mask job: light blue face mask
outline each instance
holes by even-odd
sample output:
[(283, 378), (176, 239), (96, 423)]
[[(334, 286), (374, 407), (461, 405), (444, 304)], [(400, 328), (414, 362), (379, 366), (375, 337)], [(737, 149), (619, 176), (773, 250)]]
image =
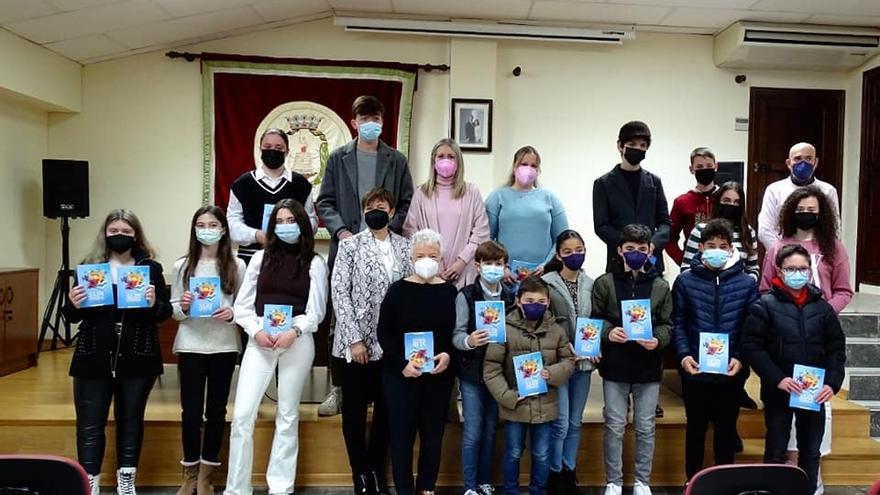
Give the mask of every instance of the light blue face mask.
[(799, 290), (803, 288), (808, 282), (810, 277), (809, 273), (799, 271), (793, 272), (783, 272), (783, 280), (786, 286), (793, 290)]
[(277, 224), (275, 228), (275, 234), (279, 239), (288, 244), (297, 244), (301, 235), (301, 231), (299, 225), (295, 223), (291, 224)]
[(504, 268), (502, 266), (492, 265), (481, 265), (481, 278), (490, 284), (494, 284), (501, 280), (503, 276), (504, 272)]
[(217, 243), (222, 237), (223, 233), (221, 229), (207, 228), (197, 228), (195, 232), (197, 240), (202, 244), (206, 246), (210, 246)]
[(358, 125), (358, 132), (361, 139), (368, 142), (373, 142), (377, 140), (381, 134), (382, 130), (382, 125), (376, 122), (369, 121)]
[(730, 254), (728, 251), (721, 249), (707, 249), (703, 251), (702, 257), (704, 261), (710, 268), (717, 269), (723, 268), (727, 263), (730, 258)]

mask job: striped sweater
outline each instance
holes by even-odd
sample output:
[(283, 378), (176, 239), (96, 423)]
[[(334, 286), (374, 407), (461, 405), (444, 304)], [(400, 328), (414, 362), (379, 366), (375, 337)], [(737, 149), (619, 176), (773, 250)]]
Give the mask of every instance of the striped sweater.
[[(757, 281), (759, 280), (760, 272), (757, 249), (757, 237), (753, 228), (749, 226), (752, 239), (752, 248), (753, 254), (749, 255), (743, 247), (738, 226), (734, 226), (732, 240), (733, 246), (740, 252), (745, 264), (745, 272)], [(693, 228), (685, 246), (684, 255), (681, 267), (682, 271), (690, 269), (691, 263), (694, 258), (699, 252), (699, 246), (701, 239), (701, 233), (706, 224), (700, 223)]]

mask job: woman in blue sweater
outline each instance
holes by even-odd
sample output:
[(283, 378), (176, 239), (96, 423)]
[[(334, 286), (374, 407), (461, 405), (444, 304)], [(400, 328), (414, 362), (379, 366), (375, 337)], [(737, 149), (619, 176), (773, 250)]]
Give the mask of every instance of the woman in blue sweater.
[[(541, 160), (538, 152), (533, 146), (524, 146), (515, 153), (511, 171), (506, 185), (493, 191), (487, 199), (486, 204), (490, 230), (490, 237), (505, 246), (509, 253), (511, 262), (524, 262), (538, 265), (527, 275), (541, 276), (544, 270), (543, 265), (555, 256), (555, 240), (560, 233), (568, 229), (568, 222), (564, 208), (558, 197), (548, 190), (538, 187), (537, 179), (541, 171)], [(505, 282), (511, 284), (514, 280), (509, 268), (505, 273)]]

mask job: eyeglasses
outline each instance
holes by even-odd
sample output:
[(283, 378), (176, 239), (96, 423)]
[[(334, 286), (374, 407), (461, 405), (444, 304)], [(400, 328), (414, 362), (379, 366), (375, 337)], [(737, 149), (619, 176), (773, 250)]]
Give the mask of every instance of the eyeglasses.
[(812, 273), (810, 268), (798, 268), (790, 267), (788, 268), (783, 268), (781, 271), (786, 275), (791, 276), (796, 274), (803, 276), (808, 276)]

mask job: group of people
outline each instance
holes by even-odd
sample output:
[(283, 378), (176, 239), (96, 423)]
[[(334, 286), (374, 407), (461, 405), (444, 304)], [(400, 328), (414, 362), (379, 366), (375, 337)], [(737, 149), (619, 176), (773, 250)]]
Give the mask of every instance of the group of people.
[[(649, 495), (664, 354), (673, 354), (680, 373), (687, 420), (685, 472), (689, 480), (702, 468), (707, 424), (714, 423), (715, 463), (733, 463), (738, 441), (736, 425), (749, 367), (759, 375), (767, 429), (764, 461), (782, 464), (791, 450), (820, 494), (819, 459), (830, 439), (830, 401), (844, 378), (844, 337), (836, 316), (852, 298), (846, 250), (838, 239), (839, 219), (836, 190), (813, 176), (818, 162), (812, 145), (795, 144), (787, 161), (792, 174), (766, 190), (757, 234), (746, 218), (744, 188), (736, 183), (715, 184), (717, 161), (709, 148), (696, 148), (689, 159), (696, 187), (676, 199), (670, 214), (660, 178), (640, 166), (652, 144), (649, 126), (635, 120), (622, 126), (616, 143), (622, 161), (593, 184), (594, 230), (606, 245), (606, 272), (594, 280), (583, 269), (587, 248), (582, 234), (570, 229), (562, 201), (538, 184), (542, 158), (531, 145), (516, 151), (507, 183), (483, 199), (477, 186), (464, 180), (464, 156), (455, 141), (442, 138), (431, 151), (428, 179), (415, 190), (405, 157), (380, 139), (385, 108), (377, 98), (362, 95), (353, 103), (351, 124), (358, 136), (331, 154), (315, 202), (308, 180), (284, 167), (289, 149), (287, 133), (269, 128), (260, 140), (261, 163), (233, 183), (228, 209), (205, 205), (192, 215), (188, 252), (172, 268), (170, 291), (138, 218), (126, 209), (109, 213), (84, 263), (108, 262), (115, 285), (117, 268), (133, 265), (150, 267), (147, 309), (84, 308), (85, 288), (73, 287), (63, 311), (81, 328), (70, 370), (74, 385), (79, 460), (90, 477), (93, 495), (99, 492), (108, 410), (113, 401), (116, 424), (118, 494), (133, 495), (147, 399), (162, 366), (156, 324), (172, 316), (181, 323), (173, 346), (179, 362), (183, 455), (182, 495), (213, 493), (212, 474), (219, 464), (228, 398), (242, 345), (239, 326), (247, 335), (236, 386), (225, 493), (229, 495), (251, 494), (254, 425), (263, 393), (277, 373), (278, 391), (275, 431), (266, 478), (270, 495), (293, 493), (297, 466), (299, 402), (315, 353), (314, 333), (326, 316), (332, 318), (330, 349), (335, 401), (341, 403), (342, 429), (356, 495), (387, 495), (385, 460), (390, 452), (395, 493), (432, 495), (436, 487), (444, 428), (456, 379), (462, 408), (461, 468), (465, 495), (493, 495), (494, 440), (499, 421), (504, 421), (503, 490), (508, 495), (519, 494), (520, 461), (528, 436), (531, 455), (530, 494), (576, 495), (580, 430), (593, 372), (598, 369), (603, 385), (605, 495), (622, 494), (624, 434), (630, 407), (635, 431), (635, 495)], [(789, 408), (788, 395), (802, 390), (791, 374), (795, 364), (825, 369), (819, 412)], [(697, 359), (702, 332), (728, 333), (731, 354), (727, 374), (702, 373)], [(523, 398), (518, 395), (513, 358), (540, 351), (548, 392)], [(210, 318), (190, 317), (194, 299), (189, 280), (209, 276), (220, 277), (223, 302)], [(502, 301), (506, 312), (506, 342), (490, 344), (487, 330), (477, 330), (475, 302)], [(650, 300), (651, 338), (628, 341), (620, 303), (630, 300)], [(581, 316), (602, 320), (600, 357), (582, 358), (574, 353), (576, 322)], [(263, 327), (266, 305), (291, 306), (291, 330), (275, 334)], [(411, 360), (403, 341), (410, 332), (432, 332), (433, 355)], [(318, 218), (331, 234), (329, 261), (314, 251)], [(663, 250), (683, 269), (672, 287), (663, 277)], [(513, 261), (533, 264), (528, 276), (510, 270)], [(768, 249), (762, 268), (758, 266), (757, 241)], [(419, 437), (417, 476), (412, 472), (415, 437)]]

